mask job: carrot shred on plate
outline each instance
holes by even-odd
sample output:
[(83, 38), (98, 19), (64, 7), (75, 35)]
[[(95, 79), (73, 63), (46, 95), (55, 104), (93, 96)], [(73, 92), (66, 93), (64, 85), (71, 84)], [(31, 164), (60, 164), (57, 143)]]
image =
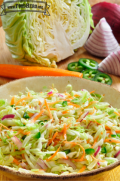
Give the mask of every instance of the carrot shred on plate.
[(86, 168), (85, 164), (78, 172), (78, 173), (82, 173)]
[(120, 140), (115, 140), (117, 139), (108, 138), (110, 139), (105, 139), (104, 142), (109, 142), (116, 143), (120, 143)]
[(49, 106), (45, 98), (45, 105), (48, 111), (50, 118), (51, 119), (53, 119)]
[(56, 137), (58, 134), (58, 132), (56, 132), (51, 139), (49, 139), (47, 146), (49, 146)]
[(46, 160), (46, 161), (50, 161), (52, 159), (56, 156), (60, 149), (60, 146), (53, 155), (47, 159)]
[(44, 110), (45, 109), (42, 109), (39, 114), (34, 117), (31, 122), (34, 122), (43, 114)]
[(11, 100), (11, 101), (10, 105), (14, 105), (15, 103), (15, 97), (13, 96)]

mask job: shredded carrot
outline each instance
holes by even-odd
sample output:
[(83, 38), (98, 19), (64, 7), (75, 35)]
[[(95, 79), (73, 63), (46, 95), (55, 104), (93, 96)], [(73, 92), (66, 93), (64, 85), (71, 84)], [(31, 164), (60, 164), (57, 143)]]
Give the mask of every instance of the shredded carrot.
[(56, 104), (60, 102), (63, 102), (63, 100), (60, 100), (58, 101), (47, 103), (49, 105)]
[(89, 105), (84, 108), (87, 108), (91, 105), (97, 103), (97, 101), (92, 101), (88, 104)]
[(101, 160), (96, 158), (92, 155), (90, 156), (97, 161), (101, 162), (105, 162), (105, 160)]
[(57, 108), (50, 108), (50, 110), (57, 110)]
[(104, 142), (111, 142), (116, 143), (120, 143), (120, 140), (116, 140), (111, 138), (107, 139), (105, 139)]
[(75, 144), (78, 145), (79, 145), (83, 152), (83, 154), (81, 158), (79, 159), (71, 159), (76, 162), (80, 162), (83, 161), (83, 160), (85, 156), (85, 149), (79, 144)]
[(71, 105), (77, 108), (79, 108), (81, 106), (70, 102), (68, 102), (68, 105)]
[(14, 158), (13, 162), (18, 165), (20, 164), (18, 160)]
[(45, 98), (44, 102), (45, 100), (45, 105), (48, 111), (50, 118), (51, 119), (53, 119), (52, 114), (51, 114), (49, 106)]
[(94, 90), (89, 93), (91, 94), (95, 92), (96, 91)]
[(62, 111), (62, 114), (66, 114), (70, 111), (68, 110), (64, 111)]
[(31, 97), (30, 93), (29, 91), (27, 96), (30, 97)]
[(40, 100), (39, 101), (39, 105), (41, 105), (42, 104)]
[(44, 111), (44, 109), (42, 109), (39, 114), (34, 117), (31, 122), (33, 123), (34, 122), (41, 116)]
[(97, 136), (94, 141), (92, 148), (94, 147), (99, 137), (100, 136)]
[(120, 133), (120, 130), (115, 130), (116, 133)]
[(51, 97), (55, 94), (53, 93), (49, 95), (48, 94), (46, 98), (47, 98)]
[(50, 161), (52, 159), (56, 156), (60, 149), (60, 146), (53, 155), (47, 159), (46, 160), (46, 161)]
[(113, 112), (117, 115), (120, 116), (120, 114), (116, 112)]
[(78, 172), (78, 173), (82, 173), (86, 168), (85, 164)]
[(63, 133), (64, 139), (66, 139), (66, 136), (67, 128), (66, 124), (64, 124)]
[(0, 124), (1, 126), (10, 131), (11, 131), (11, 130), (1, 123)]
[(16, 102), (15, 106), (16, 105), (17, 105), (24, 100), (30, 99), (34, 97), (27, 97), (29, 96), (25, 97)]
[(35, 113), (28, 113), (29, 117), (32, 117), (34, 114)]
[(73, 161), (78, 162), (83, 161), (83, 160), (85, 156), (85, 149), (79, 144), (74, 142), (64, 141), (63, 142), (63, 143), (67, 143), (72, 144), (72, 146), (78, 145), (79, 147), (80, 145), (81, 150), (82, 148), (83, 153), (82, 157), (79, 159), (72, 159)]
[(75, 93), (74, 97), (80, 97), (80, 95), (76, 94)]
[(25, 132), (22, 130), (20, 130), (21, 133), (25, 135), (29, 135), (31, 132), (30, 131), (26, 132)]
[(57, 132), (53, 135), (52, 139), (49, 139), (47, 146), (49, 146), (56, 137), (58, 134), (58, 132)]
[(25, 158), (24, 153), (23, 152), (22, 157), (24, 160)]
[(106, 131), (107, 130), (111, 130), (111, 128), (107, 126), (105, 126)]
[(13, 96), (11, 100), (11, 101), (10, 105), (14, 105), (15, 103), (15, 97)]

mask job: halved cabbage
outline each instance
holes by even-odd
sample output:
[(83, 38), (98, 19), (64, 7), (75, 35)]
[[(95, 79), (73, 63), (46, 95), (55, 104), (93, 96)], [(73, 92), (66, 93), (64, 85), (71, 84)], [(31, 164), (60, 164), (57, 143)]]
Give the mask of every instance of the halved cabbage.
[[(23, 64), (28, 65), (39, 65), (51, 67), (55, 67), (57, 62), (66, 58), (74, 54), (74, 50), (80, 47), (82, 47), (87, 39), (90, 32), (90, 23), (92, 27), (93, 25), (91, 10), (88, 0), (46, 0), (47, 4), (50, 6), (48, 10), (50, 14), (50, 16), (45, 15), (39, 12), (14, 12), (8, 13), (2, 17), (2, 21), (4, 32), (5, 30), (6, 42), (7, 46), (8, 46), (13, 58), (19, 61)], [(14, 5), (10, 1), (9, 5)], [(18, 4), (22, 2), (17, 2)], [(6, 2), (6, 0), (3, 1)]]

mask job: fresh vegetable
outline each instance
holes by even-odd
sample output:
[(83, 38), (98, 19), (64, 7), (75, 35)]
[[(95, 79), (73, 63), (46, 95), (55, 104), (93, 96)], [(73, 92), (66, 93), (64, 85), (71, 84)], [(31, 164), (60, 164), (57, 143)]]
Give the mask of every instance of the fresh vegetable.
[[(65, 1), (67, 0), (47, 0), (47, 6), (45, 9), (46, 13), (48, 5), (49, 7), (48, 11), (50, 14), (50, 16), (45, 15), (44, 13), (38, 12), (14, 12), (8, 13), (4, 16), (2, 16), (2, 22), (3, 28), (6, 34), (6, 43), (9, 48), (10, 52), (12, 53), (12, 57), (23, 64), (28, 65), (39, 65), (51, 67), (55, 67), (57, 62), (66, 58), (74, 54), (74, 50), (78, 48), (83, 46), (87, 39), (89, 35), (90, 31), (90, 26), (93, 27), (93, 23), (91, 11), (91, 8), (87, 0)], [(16, 2), (9, 2), (9, 6), (16, 6)], [(17, 2), (17, 4), (21, 4), (21, 2)], [(35, 5), (38, 2), (36, 1)]]
[(67, 69), (71, 71), (80, 72), (81, 72), (85, 69), (81, 64), (80, 66), (78, 62), (71, 62), (73, 63), (69, 63)]
[(93, 19), (95, 27), (97, 25), (100, 19), (104, 17), (109, 24), (116, 39), (117, 39), (118, 43), (120, 43), (120, 30), (119, 32), (120, 26), (120, 5), (113, 3), (105, 2), (102, 2), (98, 3), (92, 6)]
[[(7, 166), (19, 171), (21, 170), (30, 173), (34, 171), (40, 174), (53, 174), (59, 175), (77, 173), (87, 172), (97, 168), (101, 168), (116, 162), (119, 160), (120, 140), (120, 129), (119, 124), (120, 120), (120, 110), (112, 107), (108, 102), (102, 102), (103, 95), (96, 94), (94, 90), (90, 92), (84, 89), (76, 91), (73, 90), (70, 84), (66, 88), (66, 92), (60, 93), (55, 87), (49, 88), (45, 88), (41, 91), (35, 92), (26, 88), (25, 94), (21, 92), (19, 94), (12, 97), (10, 103), (5, 100), (0, 110), (0, 165)], [(8, 119), (1, 120), (6, 115), (16, 115), (12, 120), (10, 116)], [(26, 119), (22, 116), (27, 113), (30, 117)], [(17, 109), (11, 106), (11, 101), (15, 106), (17, 103)]]
[(98, 64), (95, 60), (84, 58), (80, 58), (82, 59), (79, 59), (78, 63), (79, 65), (85, 67), (83, 68), (92, 69), (97, 69), (98, 65)]
[(86, 154), (89, 154), (90, 155), (94, 153), (96, 151), (92, 148), (89, 148), (85, 150)]
[(4, 64), (0, 64), (0, 76), (12, 78), (21, 78), (33, 76), (73, 76), (77, 77), (82, 78), (82, 73), (73, 72), (61, 69), (49, 68), (42, 67), (22, 66), (16, 65)]
[(100, 72), (97, 70), (92, 69), (94, 70), (91, 69), (86, 69), (88, 70), (84, 70), (83, 73), (83, 78), (90, 80), (94, 80), (95, 75)]
[(28, 114), (27, 113), (26, 111), (23, 115), (23, 118), (28, 119), (30, 118)]
[(101, 71), (115, 75), (120, 76), (120, 48), (118, 51), (114, 52), (113, 52), (100, 63), (98, 69)]
[(13, 114), (6, 114), (8, 115), (4, 115), (1, 119), (1, 120), (8, 119), (12, 119), (16, 116)]
[(99, 22), (95, 28), (93, 32), (86, 42), (84, 48), (85, 46), (85, 49), (93, 55), (100, 57), (107, 57), (110, 53), (118, 50), (119, 49), (119, 45), (113, 34), (110, 26), (107, 22), (105, 18), (101, 18)]
[(100, 82), (106, 84), (111, 85), (112, 84), (112, 80), (110, 76), (107, 74), (100, 72), (96, 74), (94, 78), (94, 81)]

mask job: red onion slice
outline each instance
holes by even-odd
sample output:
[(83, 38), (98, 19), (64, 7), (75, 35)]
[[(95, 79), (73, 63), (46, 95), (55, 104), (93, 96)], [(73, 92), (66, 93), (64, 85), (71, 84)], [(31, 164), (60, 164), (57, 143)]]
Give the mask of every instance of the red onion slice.
[(20, 150), (22, 146), (22, 142), (15, 136), (14, 136), (11, 138), (14, 143), (18, 148)]
[(98, 146), (98, 147), (95, 153), (94, 154), (95, 158), (99, 152), (101, 148), (101, 146)]
[(16, 116), (13, 114), (9, 114), (4, 116), (3, 116), (1, 120), (8, 119), (12, 119)]
[(100, 164), (101, 163), (97, 162), (98, 166), (100, 166)]
[(27, 165), (23, 162), (19, 164), (21, 165), (20, 166), (23, 168), (27, 169)]
[(50, 95), (54, 93), (53, 92), (51, 91), (46, 94)]
[(37, 163), (42, 169), (46, 170), (48, 167), (44, 161), (40, 158), (39, 158), (37, 162)]
[(120, 154), (120, 150), (115, 154), (114, 158), (119, 158), (120, 161), (120, 158), (118, 157)]
[(85, 117), (90, 113), (88, 112), (84, 114), (82, 119), (79, 121), (82, 122)]
[(69, 159), (61, 159), (63, 158), (59, 159), (58, 163), (59, 162), (60, 163), (65, 163), (72, 167), (74, 169), (76, 169), (76, 165)]
[(119, 76), (120, 76), (120, 49), (115, 52), (113, 52), (100, 63), (98, 68), (101, 72), (101, 70), (104, 72), (112, 74)]
[(102, 2), (98, 3), (92, 6), (93, 19), (95, 27), (97, 25), (100, 19), (104, 17), (111, 27), (112, 30), (114, 35), (118, 42), (119, 44), (120, 42), (120, 30), (119, 32), (120, 28), (120, 6), (114, 3), (105, 2)]
[[(112, 32), (111, 28), (108, 23), (107, 23), (105, 18), (102, 18), (97, 25), (92, 34), (87, 41), (85, 45), (86, 50), (92, 54), (100, 57), (107, 57), (110, 53), (118, 50), (119, 49), (119, 45)], [(102, 41), (99, 41), (100, 40)]]

